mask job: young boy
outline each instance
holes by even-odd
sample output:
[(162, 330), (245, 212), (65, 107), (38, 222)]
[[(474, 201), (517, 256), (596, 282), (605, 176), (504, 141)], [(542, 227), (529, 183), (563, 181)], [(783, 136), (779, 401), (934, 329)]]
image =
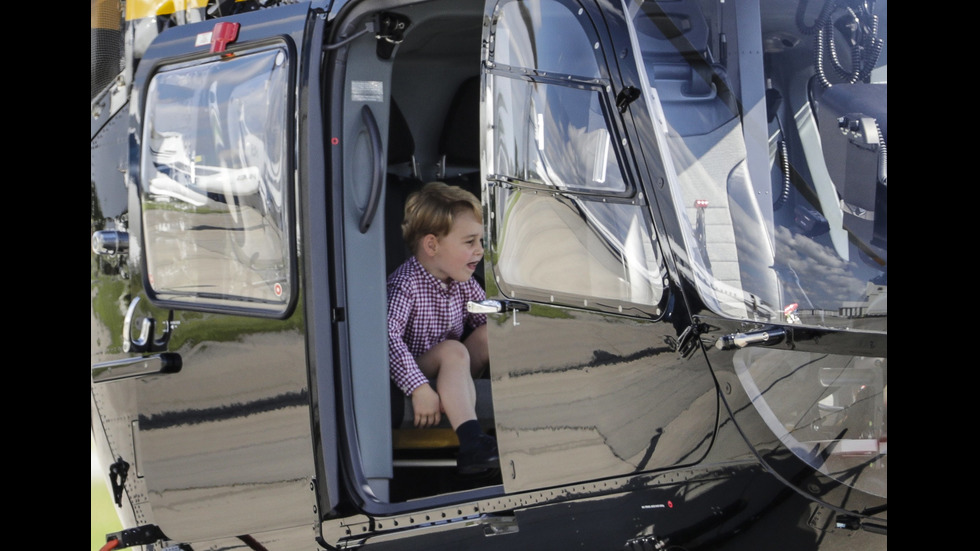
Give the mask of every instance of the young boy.
[[(387, 281), (389, 362), (393, 381), (412, 401), (415, 426), (420, 428), (438, 425), (444, 411), (460, 442), (457, 470), (465, 474), (476, 473), (500, 466), (495, 438), (483, 433), (475, 412), (476, 393), (473, 378), (479, 377), (487, 367), (489, 360), (485, 314), (471, 314), (466, 311), (466, 302), (485, 300), (485, 292), (472, 276), (484, 253), (482, 242), (483, 228), (481, 203), (471, 192), (440, 182), (431, 182), (408, 197), (401, 231), (413, 255), (391, 274)], [(465, 329), (473, 330), (465, 341), (461, 341)]]

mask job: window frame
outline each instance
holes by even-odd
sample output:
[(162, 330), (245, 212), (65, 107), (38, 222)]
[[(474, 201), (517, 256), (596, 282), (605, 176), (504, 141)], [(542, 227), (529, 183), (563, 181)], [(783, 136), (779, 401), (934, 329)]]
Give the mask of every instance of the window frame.
[[(624, 183), (624, 190), (614, 191), (583, 187), (560, 188), (549, 183), (530, 180), (519, 175), (497, 173), (496, 166), (489, 166), (489, 180), (570, 195), (600, 197), (612, 201), (633, 202), (642, 201), (642, 195), (638, 195), (637, 190), (635, 173), (625, 160), (626, 156), (623, 146), (625, 140), (622, 120), (618, 117), (609, 96), (611, 85), (608, 80), (581, 79), (570, 75), (534, 75), (524, 71), (497, 67), (487, 71), (488, 78), (500, 77), (528, 83), (529, 88), (532, 84), (542, 84), (594, 92), (598, 97), (610, 144)], [(495, 142), (492, 147), (497, 147)]]

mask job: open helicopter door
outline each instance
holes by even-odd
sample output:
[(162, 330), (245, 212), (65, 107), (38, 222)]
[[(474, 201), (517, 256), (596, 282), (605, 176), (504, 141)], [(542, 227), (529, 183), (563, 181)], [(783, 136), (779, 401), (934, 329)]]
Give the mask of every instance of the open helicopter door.
[[(308, 176), (324, 174), (322, 154), (307, 155), (297, 142), (316, 148), (322, 143), (320, 103), (298, 104), (297, 86), (316, 86), (320, 55), (302, 53), (306, 5), (282, 8), (281, 17), (269, 20), (261, 11), (168, 29), (146, 50), (134, 79), (130, 137), (131, 286), (122, 331), (126, 357), (162, 368), (120, 381), (93, 371), (94, 386), (102, 386), (101, 403), (126, 406), (114, 410), (130, 422), (133, 442), (125, 484), (139, 524), (156, 525), (169, 541), (198, 542), (247, 537), (259, 542), (297, 538), (292, 547), (308, 545), (308, 532), (284, 528), (309, 526), (318, 508), (330, 508), (337, 503), (336, 452), (332, 433), (333, 381), (308, 378), (308, 362), (331, 362), (330, 309), (326, 266), (304, 260), (325, 242), (326, 221), (304, 215), (308, 203), (324, 204), (325, 184)], [(319, 406), (319, 435), (311, 429), (312, 406)], [(314, 440), (320, 441), (321, 462), (313, 460)], [(313, 71), (308, 85), (301, 76)], [(298, 239), (297, 230), (311, 237)]]
[(483, 108), (485, 186), (487, 286), (489, 321), (492, 390), (503, 482), (508, 493), (696, 463), (707, 452), (713, 437), (718, 404), (712, 375), (702, 356), (677, 353), (678, 328), (684, 329), (683, 312), (671, 310), (680, 302), (670, 285), (654, 226), (656, 212), (637, 178), (640, 168), (629, 145), (634, 130), (623, 107), (640, 95), (621, 83), (615, 54), (630, 55), (603, 30), (624, 25), (607, 3), (602, 14), (593, 2), (570, 0), (501, 1), (488, 3), (489, 36), (485, 37)]

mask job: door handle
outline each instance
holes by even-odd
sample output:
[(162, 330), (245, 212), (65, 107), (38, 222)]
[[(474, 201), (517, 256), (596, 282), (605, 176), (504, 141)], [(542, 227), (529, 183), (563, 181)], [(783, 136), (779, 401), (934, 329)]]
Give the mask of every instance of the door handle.
[(527, 303), (503, 299), (501, 300), (492, 299), (478, 302), (471, 301), (467, 302), (467, 311), (471, 313), (484, 313), (482, 314), (498, 313), (508, 311), (528, 311), (530, 307)]
[(513, 317), (512, 322), (515, 327), (521, 324), (517, 320), (517, 311), (527, 311), (531, 308), (527, 303), (503, 299), (498, 300), (494, 299), (489, 299), (478, 302), (468, 301), (466, 306), (468, 312), (479, 314), (488, 314), (506, 312), (513, 312)]
[(380, 130), (370, 108), (365, 105), (362, 109), (362, 119), (369, 134), (372, 156), (372, 181), (368, 204), (363, 213), (359, 225), (359, 231), (363, 234), (367, 232), (372, 222), (378, 207), (384, 184), (384, 159), (382, 155), (382, 144)]
[(182, 360), (179, 354), (166, 352), (159, 355), (110, 361), (92, 365), (91, 370), (93, 383), (101, 383), (158, 374), (178, 373), (182, 367)]
[(151, 317), (143, 318), (139, 336), (136, 340), (132, 338), (131, 328), (133, 316), (140, 299), (137, 295), (131, 303), (123, 322), (123, 352), (153, 352), (166, 350), (173, 329), (176, 325), (173, 320), (173, 311), (169, 311), (169, 319), (163, 323), (163, 333), (159, 339), (154, 339), (156, 320)]
[(98, 255), (109, 256), (127, 254), (129, 249), (129, 234), (123, 231), (105, 230), (101, 230), (93, 233), (92, 238), (92, 248), (94, 253)]
[(715, 347), (720, 350), (740, 349), (749, 346), (770, 346), (778, 344), (782, 342), (786, 336), (786, 330), (779, 328), (774, 328), (766, 330), (758, 331), (747, 333), (734, 333), (720, 337), (715, 343)]

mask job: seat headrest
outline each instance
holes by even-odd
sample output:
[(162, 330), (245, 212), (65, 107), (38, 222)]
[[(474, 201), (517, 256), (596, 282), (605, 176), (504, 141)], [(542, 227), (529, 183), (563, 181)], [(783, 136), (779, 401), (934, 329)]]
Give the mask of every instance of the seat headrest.
[(480, 79), (478, 75), (465, 79), (458, 88), (451, 104), (449, 112), (445, 121), (440, 144), (441, 152), (446, 155), (446, 161), (450, 164), (475, 166), (479, 164), (479, 109)]
[(403, 114), (394, 99), (392, 97), (389, 125), (388, 147), (387, 158), (389, 164), (398, 164), (410, 161), (415, 151), (415, 146), (414, 139), (408, 124)]

